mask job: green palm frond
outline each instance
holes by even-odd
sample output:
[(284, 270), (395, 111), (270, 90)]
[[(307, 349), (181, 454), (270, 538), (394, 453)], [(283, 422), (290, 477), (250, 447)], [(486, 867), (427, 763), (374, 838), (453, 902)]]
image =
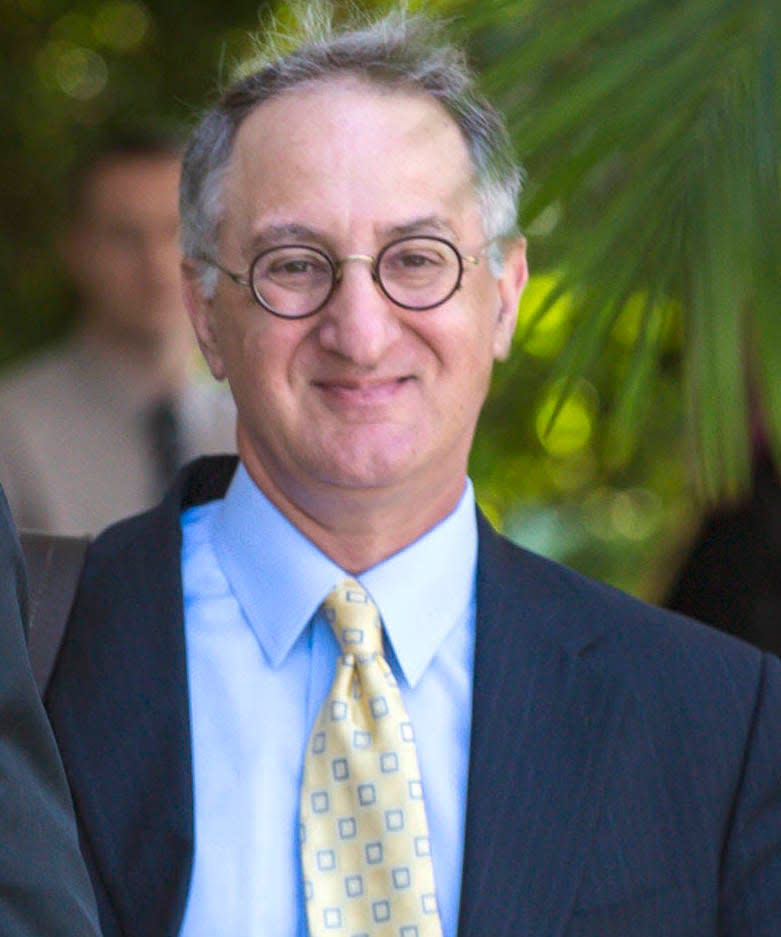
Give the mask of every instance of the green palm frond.
[(522, 224), (529, 232), (533, 266), (556, 272), (555, 287), (529, 320), (530, 329), (565, 293), (574, 298), (576, 323), (551, 378), (570, 388), (595, 364), (613, 326), (627, 305), (645, 296), (635, 351), (627, 371), (616, 426), (629, 427), (642, 399), (650, 394), (662, 336), (659, 308), (682, 310), (685, 337), (683, 371), (701, 491), (711, 499), (738, 491), (750, 475), (748, 372), (752, 373), (770, 441), (781, 458), (781, 205), (779, 171), (781, 5), (773, 0), (526, 0), (484, 0), (464, 6), (459, 24), (471, 41), (489, 93), (500, 100), (530, 181), (522, 210)]

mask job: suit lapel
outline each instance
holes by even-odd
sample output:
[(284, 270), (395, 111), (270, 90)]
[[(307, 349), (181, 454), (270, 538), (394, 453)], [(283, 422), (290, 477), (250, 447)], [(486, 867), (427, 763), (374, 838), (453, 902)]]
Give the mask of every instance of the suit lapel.
[(600, 805), (616, 731), (624, 715), (625, 690), (618, 680), (600, 673), (585, 653), (599, 638), (596, 623), (572, 623), (572, 619), (586, 619), (573, 598), (561, 600), (566, 591), (559, 567), (510, 546), (481, 521), (477, 592), (477, 622), (472, 735), (459, 937), (554, 937), (563, 933), (573, 905), (581, 870)]
[(236, 462), (210, 461), (182, 474), (178, 484), (159, 508), (122, 525), (95, 541), (47, 700), (71, 783), (82, 833), (95, 866), (94, 874), (111, 898), (103, 898), (102, 916), (115, 916), (124, 937), (167, 937), (178, 932), (189, 886), (193, 851), (193, 811), (187, 673), (180, 566), (181, 539), (179, 513), (186, 505), (221, 495)]

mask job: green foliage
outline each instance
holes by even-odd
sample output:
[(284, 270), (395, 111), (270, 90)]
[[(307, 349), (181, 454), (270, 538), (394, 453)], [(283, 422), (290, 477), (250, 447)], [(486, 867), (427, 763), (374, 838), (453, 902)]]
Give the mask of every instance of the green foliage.
[[(541, 303), (561, 283), (558, 274), (541, 273), (533, 276), (521, 303), (515, 350), (509, 361), (499, 367), (480, 425), (470, 468), (482, 507), (513, 539), (598, 577), (648, 597), (661, 597), (675, 564), (670, 554), (694, 523), (693, 508), (687, 489), (687, 465), (679, 380), (681, 347), (680, 310), (675, 304), (654, 302), (648, 295), (634, 294), (615, 320), (589, 377), (552, 379), (556, 362), (578, 328), (575, 295), (565, 292), (530, 333), (529, 325)], [(649, 367), (653, 369), (654, 396), (647, 391)]]
[(781, 362), (777, 303), (781, 285), (779, 166), (781, 8), (775, 0), (574, 0), (530, 0), (524, 3), (486, 0), (462, 6), (460, 28), (470, 38), (488, 90), (502, 101), (531, 180), (522, 211), (536, 269), (557, 272), (552, 292), (539, 300), (530, 325), (540, 324), (562, 295), (570, 296), (575, 324), (552, 373), (567, 395), (581, 378), (605, 367), (600, 360), (619, 315), (640, 296), (646, 297), (632, 365), (626, 371), (615, 417), (626, 429), (644, 396), (656, 394), (655, 382), (663, 375), (655, 361), (660, 349), (659, 306), (679, 308), (686, 337), (682, 368), (701, 493), (710, 498), (736, 495), (748, 480), (750, 415), (747, 376), (751, 368), (764, 417), (777, 453), (781, 455)]

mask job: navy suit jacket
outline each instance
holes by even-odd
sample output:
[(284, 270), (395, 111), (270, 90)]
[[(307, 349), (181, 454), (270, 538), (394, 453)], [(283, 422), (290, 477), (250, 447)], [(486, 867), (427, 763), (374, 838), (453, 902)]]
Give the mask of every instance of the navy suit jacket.
[[(480, 519), (477, 583), (477, 627), (470, 768), (459, 937), (777, 937), (781, 932), (781, 661), (689, 620), (658, 610), (514, 546)], [(193, 797), (181, 580), (179, 514), (183, 506), (222, 496), (236, 464), (230, 459), (209, 459), (188, 467), (160, 508), (115, 526), (93, 544), (47, 704), (73, 789), (85, 854), (98, 896), (105, 937), (174, 937), (179, 930), (188, 890), (193, 851)]]
[(87, 874), (80, 856), (77, 832), (63, 770), (32, 675), (25, 642), (28, 604), (26, 576), (20, 547), (2, 486), (0, 490), (0, 934), (4, 937), (98, 937), (98, 915)]

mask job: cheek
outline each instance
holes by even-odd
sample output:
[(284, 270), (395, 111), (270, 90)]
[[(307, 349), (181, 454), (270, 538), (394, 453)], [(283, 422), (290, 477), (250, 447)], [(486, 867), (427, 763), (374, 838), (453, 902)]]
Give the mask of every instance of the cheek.
[(444, 432), (464, 429), (473, 426), (486, 395), (490, 379), (493, 359), (488, 335), (466, 328), (462, 330), (454, 329), (448, 333), (446, 338), (440, 335), (438, 343), (429, 338), (428, 347), (433, 352), (436, 363), (431, 376), (429, 399), (434, 408), (427, 411)]
[(440, 333), (438, 342), (432, 340), (432, 345), (446, 369), (451, 372), (455, 380), (461, 382), (466, 388), (484, 384), (493, 367), (496, 330), (494, 320), (486, 313), (484, 304), (472, 303), (457, 317), (452, 319)]
[(227, 372), (237, 398), (241, 396), (250, 407), (258, 412), (268, 407), (275, 410), (284, 409), (294, 391), (298, 361), (301, 351), (301, 340), (294, 330), (284, 328), (293, 323), (258, 321), (250, 320), (236, 325), (228, 330), (221, 341), (225, 350), (225, 363)]
[(489, 388), (494, 362), (495, 331), (492, 321), (486, 316), (480, 323), (474, 318), (470, 321), (471, 328), (466, 329), (455, 346), (453, 357), (457, 390), (463, 410), (469, 412), (470, 416), (476, 416), (484, 401)]

